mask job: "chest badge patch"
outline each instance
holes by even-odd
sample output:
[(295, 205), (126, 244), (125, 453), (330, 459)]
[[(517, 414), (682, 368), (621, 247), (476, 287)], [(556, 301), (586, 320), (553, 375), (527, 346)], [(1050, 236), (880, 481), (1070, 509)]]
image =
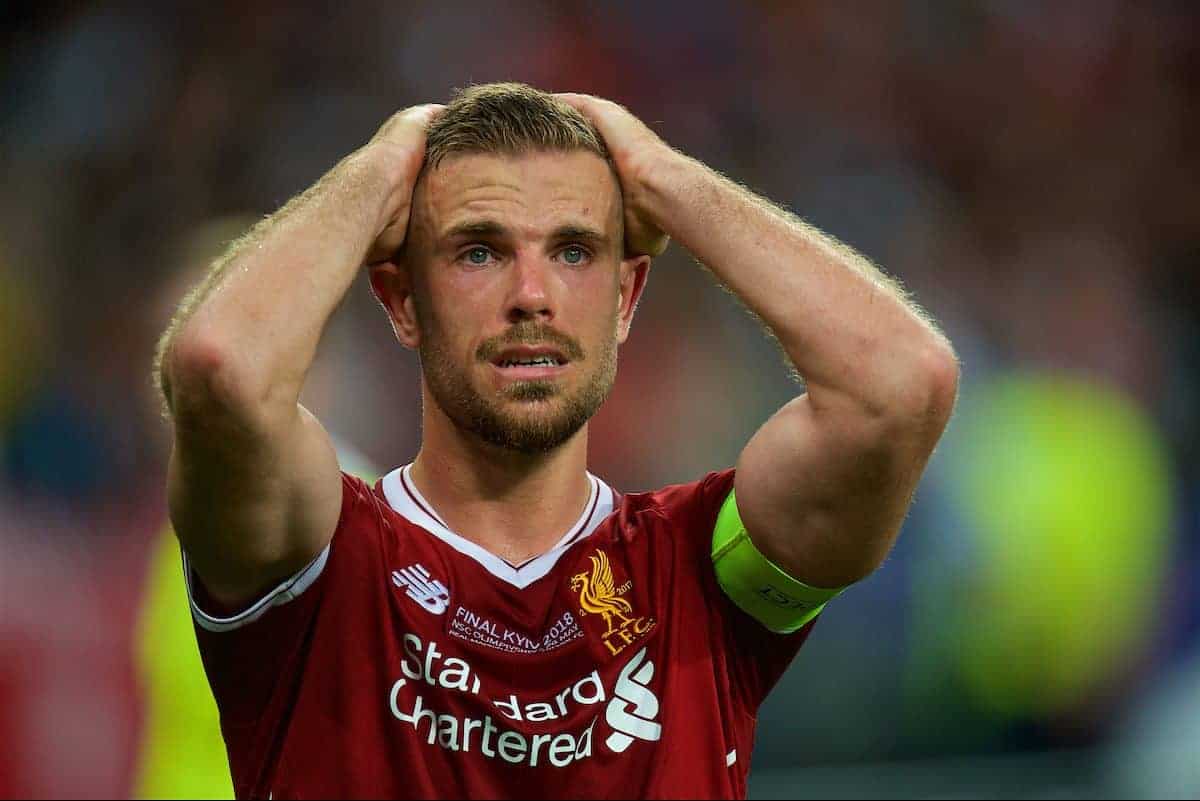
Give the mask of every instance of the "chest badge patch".
[(406, 595), (427, 611), (436, 615), (444, 614), (449, 604), (449, 591), (441, 581), (433, 578), (428, 570), (422, 564), (416, 564), (390, 573), (392, 582), (398, 588), (406, 589)]
[(616, 655), (651, 631), (657, 622), (652, 618), (635, 615), (632, 605), (624, 596), (632, 587), (632, 581), (628, 580), (620, 586), (616, 586), (612, 568), (607, 555), (604, 551), (598, 550), (589, 556), (592, 570), (573, 575), (570, 579), (570, 589), (578, 595), (578, 602), (582, 616), (595, 615), (601, 618), (605, 629), (601, 635), (601, 641), (612, 655)]

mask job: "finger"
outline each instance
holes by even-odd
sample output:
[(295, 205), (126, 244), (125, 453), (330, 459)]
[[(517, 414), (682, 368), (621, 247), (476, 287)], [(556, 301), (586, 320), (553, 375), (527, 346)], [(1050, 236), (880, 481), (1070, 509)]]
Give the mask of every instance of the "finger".
[(586, 103), (592, 96), (580, 93), (565, 92), (567, 93), (554, 93), (554, 97), (576, 107), (581, 104)]
[(395, 113), (381, 127), (372, 139), (376, 141), (390, 141), (398, 143), (403, 143), (410, 140), (414, 134), (423, 137), (429, 126), (444, 110), (445, 106), (438, 104), (425, 104), (407, 108)]
[(416, 127), (425, 128), (444, 111), (445, 106), (438, 104), (424, 104), (407, 108), (394, 117), (394, 127), (401, 128)]
[(446, 108), (444, 104), (431, 103), (412, 107), (418, 117), (428, 124), (437, 118), (444, 112)]
[(553, 96), (575, 109), (589, 118), (595, 116), (602, 98), (585, 94), (577, 93), (558, 93)]

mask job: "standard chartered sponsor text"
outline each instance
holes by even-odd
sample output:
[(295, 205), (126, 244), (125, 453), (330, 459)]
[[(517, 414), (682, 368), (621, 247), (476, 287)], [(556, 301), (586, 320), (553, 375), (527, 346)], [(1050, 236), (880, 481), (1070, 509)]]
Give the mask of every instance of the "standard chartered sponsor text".
[[(474, 695), (481, 694), (481, 683), (466, 661), (453, 657), (445, 658), (435, 641), (425, 643), (411, 632), (403, 637), (405, 656), (400, 666), (404, 676), (393, 683), (389, 693), (389, 710), (397, 720), (411, 725), (418, 734), (424, 733), (427, 743), (452, 751), (470, 752), (475, 747), (484, 757), (535, 766), (546, 763), (560, 768), (592, 754), (592, 734), (598, 715), (585, 727), (575, 732), (540, 733), (530, 735), (497, 726), (498, 718), (486, 713), (481, 717), (460, 717), (430, 708), (419, 691), (409, 700), (401, 698), (411, 679), (413, 688), (420, 688), (422, 683), (438, 688), (450, 689)], [(607, 698), (597, 670), (592, 672), (550, 698), (522, 704), (513, 693), (506, 698), (491, 700), (499, 714), (516, 721), (551, 721), (565, 717), (572, 706), (600, 704)]]
[[(510, 693), (502, 697), (492, 697), (484, 691), (478, 676), (465, 660), (446, 656), (435, 641), (424, 642), (411, 632), (403, 637), (402, 677), (393, 682), (387, 695), (390, 712), (397, 721), (411, 726), (417, 737), (448, 751), (468, 753), (474, 751), (488, 758), (535, 767), (542, 763), (561, 768), (593, 754), (593, 734), (602, 709), (590, 717), (577, 715), (578, 710), (604, 704), (610, 700), (598, 670), (594, 670), (546, 697), (529, 700)], [(493, 710), (453, 714), (445, 708), (450, 698), (444, 691), (451, 690), (488, 700)], [(509, 721), (525, 724), (560, 721), (564, 726), (569, 718), (576, 722), (571, 729), (533, 733), (510, 728)], [(633, 732), (638, 739), (659, 739)], [(644, 648), (634, 661), (642, 661)], [(622, 700), (615, 696), (612, 703)]]
[(471, 752), (473, 735), (478, 729), (478, 749), (487, 759), (499, 757), (510, 763), (523, 763), (535, 768), (541, 759), (556, 767), (563, 767), (592, 754), (592, 732), (599, 715), (594, 716), (588, 726), (577, 734), (569, 732), (526, 735), (520, 732), (498, 727), (489, 713), (480, 718), (460, 718), (424, 707), (424, 697), (418, 694), (410, 712), (401, 711), (398, 697), (406, 679), (398, 679), (393, 685), (390, 695), (391, 712), (397, 720), (412, 725), (419, 735), (424, 724), (428, 726), (427, 742), (451, 751)]

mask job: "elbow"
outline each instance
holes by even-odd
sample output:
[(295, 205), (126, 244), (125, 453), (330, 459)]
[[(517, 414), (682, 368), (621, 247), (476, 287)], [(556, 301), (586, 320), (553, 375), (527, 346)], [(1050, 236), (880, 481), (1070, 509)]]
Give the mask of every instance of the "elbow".
[(252, 413), (256, 405), (252, 382), (246, 379), (246, 371), (238, 366), (234, 348), (230, 344), (207, 332), (185, 329), (172, 338), (163, 356), (161, 369), (163, 390), (168, 402), (171, 415), (178, 421), (201, 421), (218, 416), (223, 417), (231, 416), (246, 417)]
[(892, 356), (887, 372), (888, 378), (866, 404), (861, 419), (870, 423), (862, 429), (875, 441), (893, 441), (898, 437), (905, 439), (937, 440), (948, 423), (956, 403), (960, 377), (960, 367), (957, 357), (949, 344), (939, 337), (931, 337), (927, 341), (911, 347), (903, 357)]
[(950, 345), (939, 338), (918, 351), (904, 383), (905, 387), (901, 400), (893, 406), (888, 427), (894, 435), (923, 443), (931, 449), (938, 441), (949, 422), (956, 404), (960, 378), (960, 367), (957, 357)]
[(860, 431), (866, 442), (891, 441), (897, 436), (908, 437), (920, 432), (933, 432), (936, 439), (947, 424), (956, 404), (960, 377), (960, 366), (955, 352), (945, 339), (931, 331), (919, 340), (895, 340), (892, 347), (885, 351), (874, 351), (855, 362), (865, 367), (855, 374), (860, 378), (852, 387), (837, 392), (809, 386), (809, 397), (817, 413), (841, 418), (843, 430)]
[(923, 389), (921, 396), (924, 402), (920, 409), (922, 414), (939, 421), (943, 427), (951, 416), (957, 399), (961, 372), (961, 367), (957, 356), (949, 342), (939, 336), (936, 340), (923, 350), (919, 359), (918, 375), (917, 382)]

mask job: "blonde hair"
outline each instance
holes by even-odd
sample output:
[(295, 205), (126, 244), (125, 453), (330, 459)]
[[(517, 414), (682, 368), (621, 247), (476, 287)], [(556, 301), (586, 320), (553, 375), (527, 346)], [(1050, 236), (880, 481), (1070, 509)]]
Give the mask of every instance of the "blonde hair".
[(609, 152), (596, 129), (580, 112), (548, 93), (520, 83), (490, 83), (459, 89), (426, 133), (426, 167), (435, 169), (446, 156), (463, 153), (486, 153), (506, 155), (518, 155), (537, 150), (564, 151), (581, 150), (591, 152), (611, 163)]

